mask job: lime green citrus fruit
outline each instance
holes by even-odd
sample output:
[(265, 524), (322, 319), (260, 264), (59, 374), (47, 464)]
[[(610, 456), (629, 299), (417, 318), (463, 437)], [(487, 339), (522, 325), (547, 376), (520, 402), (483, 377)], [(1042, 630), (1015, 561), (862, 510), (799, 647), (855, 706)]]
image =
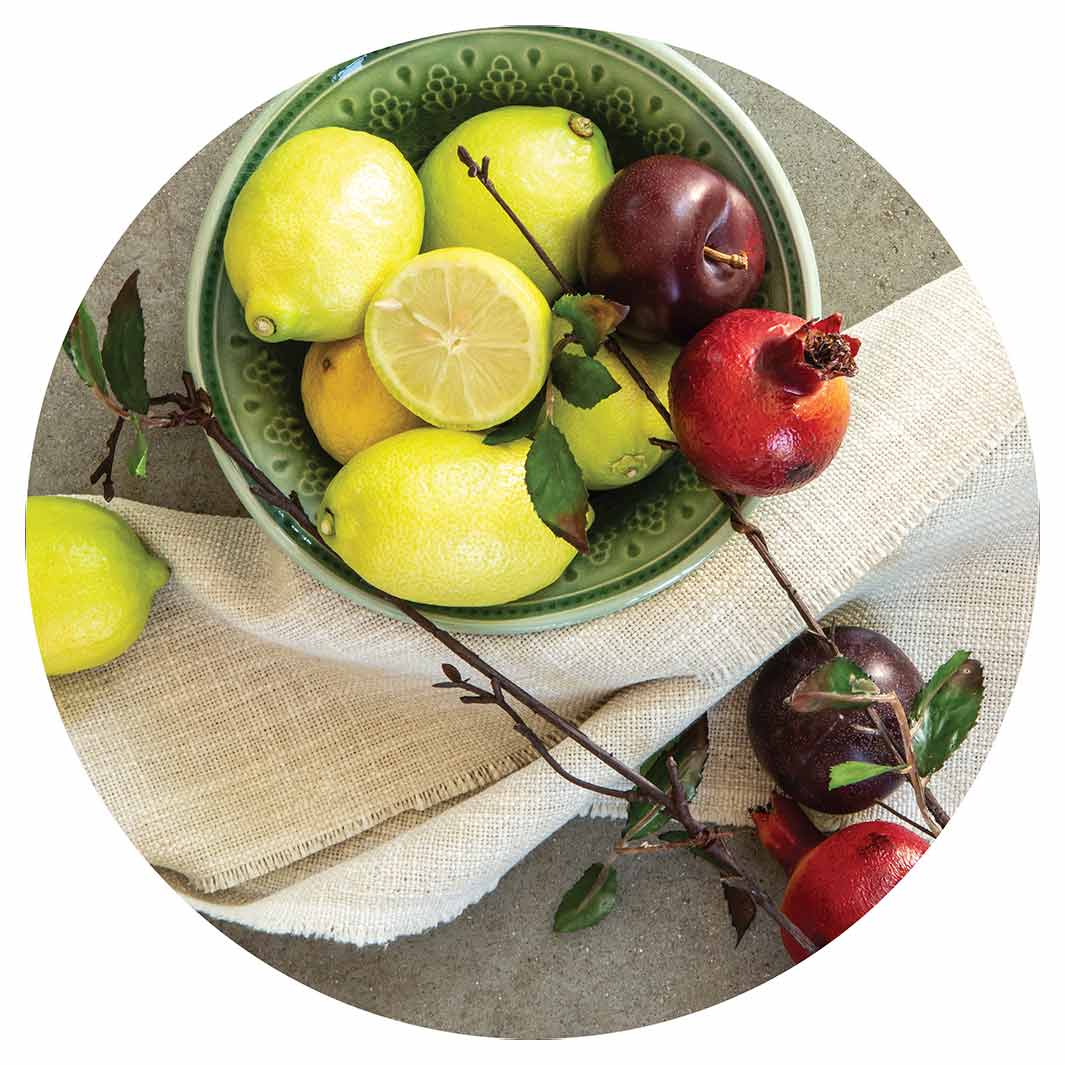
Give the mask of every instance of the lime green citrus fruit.
[(27, 565), (33, 618), (46, 673), (55, 676), (92, 668), (111, 661), (133, 644), (143, 631), (155, 593), (168, 581), (169, 569), (165, 562), (150, 554), (126, 522), (116, 514), (88, 501), (52, 496), (31, 496), (27, 503), (26, 536)]
[(499, 424), (517, 413), (537, 394), (546, 379), (551, 357), (551, 311), (542, 294), (517, 267), (493, 254), (472, 248), (447, 248), (420, 255), (396, 271), (376, 293), (367, 313), (364, 338), (370, 360), (382, 383), (400, 403), (432, 426), (456, 429), (482, 429)]
[(514, 224), (456, 157), (459, 145), (465, 147), (477, 161), (489, 156), (489, 177), (504, 198), (548, 253), (566, 279), (573, 284), (578, 276), (577, 243), (589, 206), (611, 181), (614, 172), (606, 142), (593, 122), (573, 112), (559, 107), (510, 106), (489, 111), (466, 120), (436, 146), (419, 169), (426, 197), (425, 249), (471, 245), (497, 254), (520, 267), (552, 302), (562, 289)]
[(417, 175), (394, 145), (371, 134), (332, 126), (299, 133), (271, 152), (244, 185), (234, 203), (224, 240), (224, 259), (230, 282), (244, 309), (247, 327), (257, 337), (270, 343), (289, 339), (327, 341), (352, 337), (361, 331), (367, 304), (387, 274), (419, 251), (423, 235), (424, 201)]
[(312, 344), (305, 357), (301, 377), (301, 395), (306, 416), (319, 443), (327, 453), (342, 464), (358, 452), (387, 437), (421, 425), (421, 420), (404, 407), (384, 388), (369, 361), (363, 339), (356, 337), (345, 340)]
[(397, 597), (440, 606), (485, 606), (509, 602), (539, 590), (558, 579), (575, 554), (575, 549), (552, 533), (536, 516), (525, 485), (524, 462), (531, 443), (527, 440), (489, 447), (479, 434), (424, 427), (393, 436), (359, 453), (343, 467), (326, 489), (316, 523), (325, 540), (365, 581)]
[[(650, 437), (673, 440), (673, 435), (662, 418), (615, 356), (603, 348), (597, 354), (597, 360), (610, 371), (620, 390), (588, 409), (570, 405), (557, 391), (553, 398), (553, 420), (565, 436), (590, 490), (603, 490), (633, 484), (653, 472), (667, 460), (671, 453), (650, 442)], [(664, 404), (668, 404), (668, 387), (671, 368), (680, 350), (667, 344), (637, 346), (626, 340), (624, 350)], [(585, 357), (574, 344), (566, 348), (569, 353)]]

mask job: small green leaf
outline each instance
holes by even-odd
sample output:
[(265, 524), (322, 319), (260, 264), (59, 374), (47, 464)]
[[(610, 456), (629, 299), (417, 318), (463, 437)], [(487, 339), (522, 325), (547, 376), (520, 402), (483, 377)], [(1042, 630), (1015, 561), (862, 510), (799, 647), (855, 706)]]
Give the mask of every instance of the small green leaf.
[(596, 924), (611, 912), (616, 903), (618, 883), (617, 870), (612, 866), (606, 867), (600, 862), (589, 867), (573, 887), (563, 896), (554, 918), (554, 931), (563, 933), (580, 930)]
[(571, 354), (564, 351), (554, 357), (551, 366), (551, 380), (568, 403), (583, 409), (589, 409), (595, 406), (602, 400), (619, 391), (620, 387), (606, 367), (595, 359)]
[[(677, 764), (678, 776), (689, 800), (694, 796), (701, 781), (708, 754), (708, 720), (704, 713), (677, 738), (649, 758), (641, 768), (641, 773), (662, 789), (668, 791), (671, 786), (665, 757), (672, 755)], [(630, 842), (649, 836), (666, 824), (671, 817), (660, 805), (642, 799), (629, 802), (628, 815), (623, 839)]]
[(102, 360), (107, 380), (116, 399), (132, 412), (144, 414), (148, 412), (149, 400), (144, 367), (145, 345), (145, 332), (143, 314), (137, 287), (138, 271), (134, 271), (123, 285), (110, 310), (107, 330), (102, 349)]
[(937, 771), (964, 740), (977, 720), (983, 696), (983, 671), (980, 662), (970, 657), (968, 651), (958, 651), (940, 668), (915, 700), (916, 713), (912, 741), (918, 774), (925, 778)]
[(134, 433), (134, 442), (127, 459), (127, 467), (131, 475), (146, 479), (148, 470), (148, 441), (138, 418), (135, 414), (130, 420)]
[(83, 303), (76, 312), (62, 346), (82, 380), (90, 387), (94, 385), (106, 395), (107, 387), (95, 323)]
[(880, 691), (864, 671), (852, 661), (842, 656), (837, 656), (826, 661), (815, 669), (797, 685), (788, 700), (789, 707), (800, 712), (812, 712), (827, 709), (846, 709), (859, 705), (873, 705)]
[(603, 342), (627, 316), (629, 308), (602, 296), (587, 294), (565, 294), (555, 301), (552, 310), (555, 315), (571, 323), (574, 335), (588, 357), (594, 358)]
[(511, 442), (534, 435), (545, 401), (547, 384), (521, 411), (507, 421), (488, 432), (482, 440), (485, 445), (493, 446)]
[(588, 495), (582, 475), (563, 434), (550, 422), (544, 422), (537, 431), (525, 461), (525, 481), (530, 498), (539, 517), (554, 533), (583, 553), (588, 552), (587, 525)]
[(906, 772), (906, 766), (897, 766), (883, 765), (858, 761), (848, 761), (833, 765), (830, 769), (829, 790), (833, 790), (892, 772)]

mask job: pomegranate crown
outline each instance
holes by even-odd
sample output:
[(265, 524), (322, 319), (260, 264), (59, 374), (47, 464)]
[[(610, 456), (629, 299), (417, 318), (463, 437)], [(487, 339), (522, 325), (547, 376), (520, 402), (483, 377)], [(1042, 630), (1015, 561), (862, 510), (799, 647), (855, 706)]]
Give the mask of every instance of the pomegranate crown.
[(793, 334), (791, 340), (799, 348), (795, 355), (800, 355), (804, 363), (816, 371), (822, 380), (827, 380), (840, 376), (852, 377), (857, 371), (855, 359), (861, 343), (859, 339), (840, 333), (844, 319), (837, 313), (816, 321), (807, 321)]

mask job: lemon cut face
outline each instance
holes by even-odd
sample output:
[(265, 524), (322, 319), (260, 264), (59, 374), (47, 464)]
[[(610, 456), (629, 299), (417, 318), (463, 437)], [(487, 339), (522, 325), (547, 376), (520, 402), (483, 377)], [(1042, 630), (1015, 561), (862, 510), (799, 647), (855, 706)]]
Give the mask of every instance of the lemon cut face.
[(422, 254), (401, 267), (376, 294), (367, 312), (365, 338), (368, 355), (382, 383), (403, 406), (431, 425), (447, 429), (482, 430), (506, 421), (530, 402), (545, 382), (550, 362), (552, 313), (542, 293), (519, 268), (494, 254), (471, 248), (448, 248)]

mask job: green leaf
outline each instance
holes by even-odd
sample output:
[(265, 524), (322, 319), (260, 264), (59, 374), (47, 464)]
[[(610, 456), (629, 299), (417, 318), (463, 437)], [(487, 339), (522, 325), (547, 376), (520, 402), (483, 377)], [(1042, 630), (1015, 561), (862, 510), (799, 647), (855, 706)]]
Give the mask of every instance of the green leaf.
[(912, 741), (917, 769), (920, 776), (927, 777), (938, 770), (964, 740), (977, 720), (983, 696), (983, 670), (979, 661), (970, 657), (968, 651), (957, 652), (937, 670), (932, 679), (915, 699), (915, 723), (912, 733)]
[(532, 436), (536, 429), (545, 402), (547, 385), (545, 385), (538, 394), (520, 411), (506, 422), (489, 431), (483, 439), (483, 443), (490, 446), (499, 445)]
[(618, 882), (617, 871), (613, 866), (606, 867), (600, 862), (589, 867), (573, 887), (563, 896), (554, 918), (554, 930), (561, 933), (577, 931), (595, 925), (611, 912), (616, 903)]
[(852, 661), (842, 656), (836, 656), (817, 667), (797, 685), (788, 700), (789, 707), (800, 712), (812, 712), (827, 709), (847, 709), (857, 705), (872, 705), (877, 701), (876, 697), (880, 694), (876, 686), (864, 671)]
[(589, 409), (616, 392), (620, 391), (620, 387), (606, 367), (595, 359), (571, 354), (564, 351), (554, 357), (551, 364), (551, 381), (570, 404), (583, 409)]
[(544, 422), (537, 431), (525, 461), (525, 481), (530, 498), (539, 517), (554, 533), (583, 553), (588, 552), (587, 525), (588, 495), (582, 475), (563, 434), (550, 422)]
[(106, 395), (107, 386), (95, 323), (83, 303), (77, 311), (64, 340), (62, 346), (82, 380), (89, 386), (95, 385)]
[(134, 434), (134, 443), (127, 459), (127, 468), (132, 475), (146, 479), (148, 470), (148, 441), (138, 417), (134, 415), (130, 419)]
[(858, 761), (848, 761), (833, 765), (830, 769), (829, 790), (833, 790), (892, 772), (905, 772), (906, 766), (899, 766), (883, 765)]
[[(671, 786), (666, 761), (667, 755), (672, 755), (677, 764), (678, 776), (684, 787), (686, 797), (690, 800), (695, 794), (701, 781), (708, 754), (708, 718), (703, 714), (678, 737), (648, 759), (641, 768), (641, 773), (662, 789), (668, 791)], [(627, 841), (635, 841), (657, 832), (670, 818), (668, 813), (659, 805), (644, 799), (629, 802), (628, 817), (623, 837)]]
[(601, 296), (588, 294), (565, 294), (555, 301), (552, 310), (555, 315), (570, 322), (575, 336), (587, 356), (594, 358), (605, 339), (610, 336), (627, 315), (630, 308)]
[(123, 285), (110, 310), (107, 330), (102, 349), (102, 359), (108, 382), (115, 397), (130, 411), (143, 414), (148, 412), (149, 400), (144, 368), (145, 344), (145, 332), (143, 314), (137, 287), (138, 271), (134, 271)]

